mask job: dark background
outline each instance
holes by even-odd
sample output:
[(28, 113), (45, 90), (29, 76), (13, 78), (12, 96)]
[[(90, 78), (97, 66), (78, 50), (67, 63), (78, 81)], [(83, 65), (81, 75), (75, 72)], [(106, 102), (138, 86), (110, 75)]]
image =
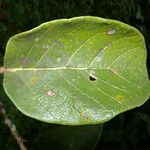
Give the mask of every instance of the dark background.
[[(150, 0), (0, 0), (0, 62), (1, 66), (2, 66), (6, 43), (10, 37), (16, 34), (30, 29), (35, 27), (44, 22), (45, 22), (60, 18), (69, 18), (71, 17), (88, 15), (114, 19), (122, 21), (131, 25), (139, 29), (145, 37), (147, 49), (148, 56), (147, 61), (147, 68), (150, 64)], [(144, 105), (140, 107), (127, 112), (120, 115), (105, 124), (101, 138), (101, 139), (96, 148), (96, 150), (150, 150), (150, 101), (147, 101)], [(0, 99), (5, 105), (7, 113), (16, 126), (19, 132), (23, 138), (27, 140), (25, 144), (26, 144), (29, 150), (36, 150), (40, 146), (44, 146), (43, 150), (49, 149), (48, 144), (50, 143), (46, 140), (50, 138), (48, 134), (44, 134), (51, 128), (55, 128), (54, 125), (45, 124), (27, 117), (21, 114), (14, 106), (4, 92), (2, 86), (2, 74), (0, 77)], [(18, 150), (18, 146), (13, 138), (10, 133), (8, 128), (4, 125), (2, 117), (0, 117), (0, 150)], [(148, 68), (149, 73), (150, 73), (150, 69)]]

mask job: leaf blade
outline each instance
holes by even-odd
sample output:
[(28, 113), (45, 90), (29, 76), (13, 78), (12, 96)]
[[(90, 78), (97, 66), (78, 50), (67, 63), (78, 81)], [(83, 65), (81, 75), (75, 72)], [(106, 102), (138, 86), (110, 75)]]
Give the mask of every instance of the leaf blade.
[[(146, 59), (145, 46), (143, 36), (134, 28), (119, 22), (110, 20), (96, 18), (94, 17), (79, 17), (79, 18), (54, 21), (40, 26), (30, 31), (17, 35), (10, 39), (7, 45), (7, 50), (5, 55), (4, 64), (7, 70), (4, 75), (4, 87), (8, 95), (19, 109), (21, 111), (27, 115), (36, 119), (52, 123), (76, 125), (102, 123), (112, 118), (120, 113), (138, 106), (144, 103), (149, 96), (149, 81), (145, 65)], [(92, 76), (95, 80), (89, 80)], [(12, 61), (16, 58), (14, 64)], [(139, 60), (135, 57), (139, 56)], [(11, 86), (15, 84), (15, 88)]]

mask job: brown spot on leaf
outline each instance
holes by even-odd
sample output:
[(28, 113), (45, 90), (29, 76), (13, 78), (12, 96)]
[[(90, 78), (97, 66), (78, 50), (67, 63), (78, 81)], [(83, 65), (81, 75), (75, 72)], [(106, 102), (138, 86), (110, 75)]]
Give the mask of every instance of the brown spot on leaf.
[(87, 114), (83, 113), (81, 113), (81, 115), (84, 119), (88, 120), (89, 118), (89, 116)]
[(37, 77), (32, 77), (30, 80), (31, 85), (32, 84), (35, 84), (37, 80)]

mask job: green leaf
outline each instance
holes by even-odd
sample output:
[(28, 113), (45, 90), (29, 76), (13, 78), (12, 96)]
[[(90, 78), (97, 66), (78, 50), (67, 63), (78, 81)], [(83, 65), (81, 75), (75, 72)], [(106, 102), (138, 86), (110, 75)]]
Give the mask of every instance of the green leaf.
[(6, 70), (4, 74), (4, 89), (18, 109), (26, 115), (42, 121), (52, 123), (72, 125), (93, 124), (106, 122), (115, 116), (125, 111), (141, 105), (148, 99), (150, 91), (150, 83), (148, 77), (146, 66), (146, 54), (144, 38), (135, 28), (117, 21), (93, 17), (77, 17), (77, 18), (57, 20), (45, 23), (36, 28), (26, 32), (13, 36), (9, 41), (6, 48), (6, 52), (4, 62), (4, 66)]

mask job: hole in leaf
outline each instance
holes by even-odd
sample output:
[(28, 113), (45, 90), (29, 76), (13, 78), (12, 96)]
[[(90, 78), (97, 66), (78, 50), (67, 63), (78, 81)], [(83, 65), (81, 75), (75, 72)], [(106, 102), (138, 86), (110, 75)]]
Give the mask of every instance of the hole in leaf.
[(96, 81), (96, 77), (90, 75), (89, 78), (90, 81)]

